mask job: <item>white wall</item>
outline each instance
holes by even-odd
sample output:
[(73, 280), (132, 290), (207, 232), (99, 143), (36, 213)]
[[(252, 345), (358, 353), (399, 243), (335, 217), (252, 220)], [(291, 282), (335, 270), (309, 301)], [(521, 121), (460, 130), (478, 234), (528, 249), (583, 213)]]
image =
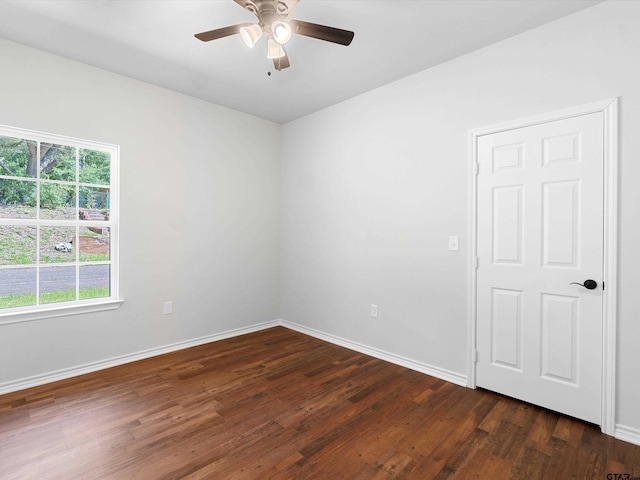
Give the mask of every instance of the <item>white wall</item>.
[[(617, 423), (640, 432), (640, 365), (637, 354), (640, 343), (640, 297), (637, 293), (640, 277), (640, 190), (637, 185), (640, 175), (640, 1), (608, 2), (404, 79), (283, 126), (281, 264), (281, 315), (285, 320), (445, 370), (466, 374), (467, 337), (468, 168), (468, 135), (469, 129), (620, 96), (620, 220)], [(447, 251), (447, 237), (451, 234), (461, 235), (460, 252)], [(369, 317), (369, 304), (379, 304), (381, 317), (374, 321)]]
[[(281, 130), (279, 125), (0, 39), (0, 124), (15, 126), (121, 145), (121, 210), (120, 239), (121, 295), (126, 301), (119, 310), (0, 326), (0, 388), (32, 376), (41, 375), (277, 319), (279, 312), (279, 165)], [(174, 315), (162, 315), (163, 300), (174, 301)]]

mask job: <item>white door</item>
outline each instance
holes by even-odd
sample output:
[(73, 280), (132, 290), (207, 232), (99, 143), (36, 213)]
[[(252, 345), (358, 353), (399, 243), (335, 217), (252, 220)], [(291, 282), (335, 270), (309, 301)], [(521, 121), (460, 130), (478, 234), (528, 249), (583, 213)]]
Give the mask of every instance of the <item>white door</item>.
[[(477, 214), (477, 345), (476, 384), (481, 387), (601, 425), (603, 346), (603, 202), (604, 120), (602, 112), (598, 112), (478, 137)], [(586, 279), (597, 281), (597, 288), (589, 289), (575, 283), (591, 286)]]

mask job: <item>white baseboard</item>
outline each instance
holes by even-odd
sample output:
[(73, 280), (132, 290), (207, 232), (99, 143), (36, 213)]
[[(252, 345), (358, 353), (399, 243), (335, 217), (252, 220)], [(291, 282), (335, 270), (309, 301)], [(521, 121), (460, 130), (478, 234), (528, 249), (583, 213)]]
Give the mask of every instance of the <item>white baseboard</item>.
[(616, 424), (614, 435), (615, 438), (640, 446), (640, 430), (630, 427), (618, 424)]
[[(392, 363), (462, 386), (467, 386), (467, 376), (437, 367), (355, 342), (330, 334), (285, 320), (279, 319), (250, 326), (231, 330), (190, 340), (150, 349), (91, 363), (7, 382), (0, 384), (0, 395), (9, 393), (85, 374), (176, 351), (280, 326)], [(617, 423), (613, 437), (640, 446), (640, 430)]]
[(467, 387), (467, 376), (461, 374), (420, 362), (401, 356), (371, 347), (339, 337), (288, 321), (281, 319), (280, 325), (290, 329), (361, 353), (423, 373), (458, 385)]
[(7, 382), (0, 384), (0, 395), (17, 391), (77, 376), (160, 355), (221, 340), (259, 331), (281, 325), (279, 320), (272, 321), (227, 331), (190, 340), (150, 349), (87, 364)]
[[(7, 382), (0, 384), (0, 395), (13, 392), (85, 374), (164, 354), (270, 328), (280, 326), (374, 357), (386, 361), (462, 386), (467, 386), (467, 376), (437, 367), (352, 341), (285, 320), (280, 319), (181, 342), (137, 352), (100, 361)], [(623, 428), (623, 432), (630, 431)]]

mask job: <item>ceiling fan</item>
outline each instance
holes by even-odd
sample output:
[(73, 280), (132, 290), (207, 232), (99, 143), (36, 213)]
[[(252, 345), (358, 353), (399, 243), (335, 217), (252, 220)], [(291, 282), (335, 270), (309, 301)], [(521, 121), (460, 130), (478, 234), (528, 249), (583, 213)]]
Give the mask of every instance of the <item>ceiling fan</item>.
[(272, 59), (276, 70), (280, 70), (290, 67), (290, 63), (284, 47), (293, 34), (297, 34), (346, 46), (350, 45), (355, 32), (293, 19), (295, 9), (300, 0), (233, 0), (239, 5), (257, 16), (258, 22), (254, 24), (250, 23), (242, 23), (196, 34), (196, 38), (205, 42), (225, 37), (239, 33), (246, 46), (252, 48), (263, 35), (267, 38), (267, 58)]

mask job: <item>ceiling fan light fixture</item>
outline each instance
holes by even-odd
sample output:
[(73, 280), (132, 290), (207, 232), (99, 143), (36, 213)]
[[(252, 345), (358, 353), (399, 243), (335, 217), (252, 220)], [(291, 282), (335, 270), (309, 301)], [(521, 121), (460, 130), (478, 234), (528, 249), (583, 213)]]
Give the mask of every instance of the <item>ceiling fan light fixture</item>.
[(290, 39), (292, 35), (292, 28), (288, 23), (283, 21), (278, 20), (271, 23), (271, 31), (273, 35), (274, 40), (278, 43), (282, 45), (286, 44)]
[(240, 35), (245, 44), (250, 48), (252, 48), (262, 36), (263, 32), (259, 24), (254, 24), (247, 27), (240, 28)]
[(267, 58), (272, 59), (280, 58), (285, 56), (285, 52), (282, 46), (272, 38), (268, 38), (268, 47)]

